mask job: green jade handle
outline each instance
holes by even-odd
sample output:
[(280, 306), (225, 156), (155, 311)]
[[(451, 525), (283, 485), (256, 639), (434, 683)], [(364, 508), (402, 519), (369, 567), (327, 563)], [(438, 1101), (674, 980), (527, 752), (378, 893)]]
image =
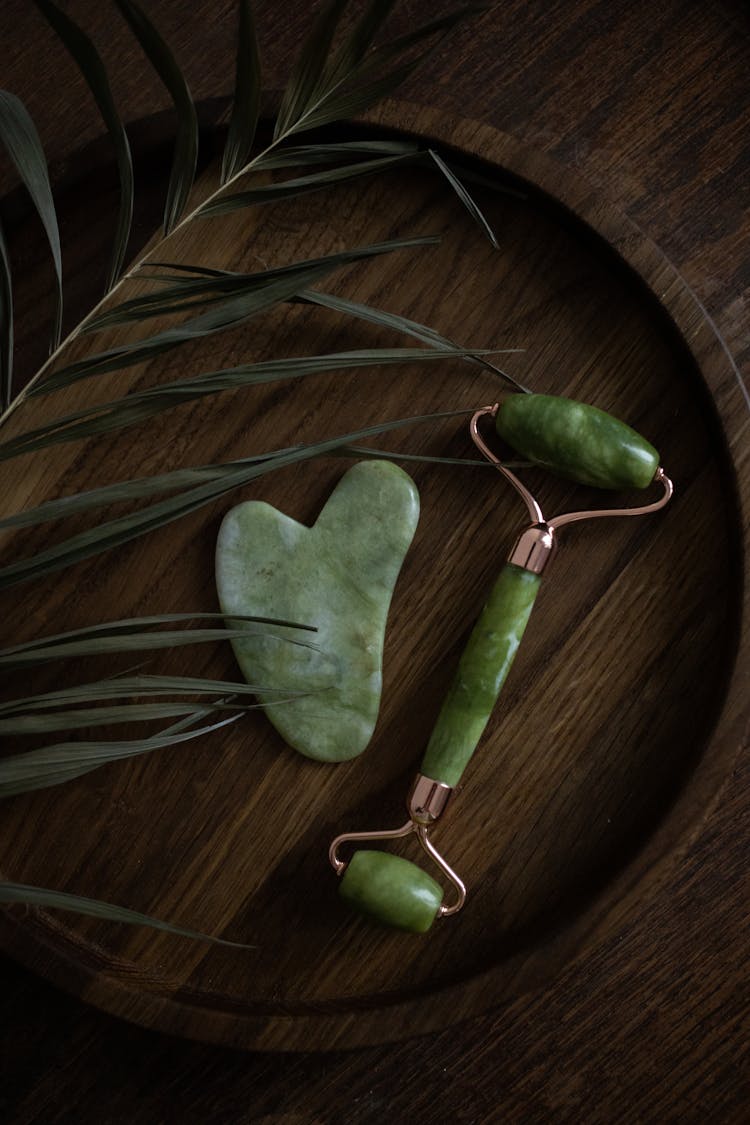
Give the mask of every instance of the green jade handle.
[[(427, 826), (437, 820), (477, 746), (514, 659), (539, 589), (540, 576), (513, 564), (504, 565), (463, 652), (451, 688), (446, 696), (409, 799), (409, 813), (412, 824), (426, 833)], [(351, 907), (382, 924), (411, 932), (426, 932), (440, 912), (445, 914), (442, 886), (419, 866), (398, 856), (378, 850), (358, 849), (346, 867), (339, 893)]]
[(541, 576), (508, 562), (500, 573), (462, 654), (452, 684), (444, 701), (421, 764), (422, 774), (446, 786), (456, 787), (480, 740), (516, 655), (538, 593)]
[[(541, 574), (511, 561), (502, 569), (463, 653), (456, 674), (433, 731), (421, 767), (422, 774), (446, 786), (456, 787), (481, 737), (515, 657), (539, 588)], [(495, 418), (497, 432), (504, 441), (529, 461), (583, 484), (608, 489), (645, 488), (653, 481), (660, 459), (655, 448), (630, 427), (597, 408), (562, 397), (533, 395), (509, 395), (498, 408)], [(513, 551), (511, 560), (525, 557)], [(553, 542), (550, 536), (547, 553), (551, 553)]]
[[(554, 526), (541, 520), (523, 531), (495, 583), (468, 640), (434, 728), (408, 801), (411, 826), (392, 832), (370, 834), (369, 838), (404, 835), (412, 827), (419, 832), (424, 847), (427, 830), (440, 816), (479, 743), (519, 647), (540, 587), (541, 573), (555, 546)], [(582, 484), (608, 489), (647, 488), (659, 473), (659, 453), (633, 429), (597, 408), (555, 396), (518, 394), (505, 399), (494, 414), (497, 432), (509, 446), (529, 461)], [(425, 932), (439, 914), (454, 913), (464, 902), (445, 909), (442, 886), (417, 865), (383, 851), (357, 850), (348, 865), (334, 863), (342, 876), (340, 895), (357, 910), (386, 925), (414, 932)], [(671, 496), (671, 483), (666, 478), (665, 501), (634, 512), (656, 509)], [(430, 852), (463, 890), (463, 885), (428, 846)], [(576, 513), (560, 519), (569, 522), (592, 513)], [(332, 854), (340, 841), (357, 838), (357, 833), (334, 840)]]

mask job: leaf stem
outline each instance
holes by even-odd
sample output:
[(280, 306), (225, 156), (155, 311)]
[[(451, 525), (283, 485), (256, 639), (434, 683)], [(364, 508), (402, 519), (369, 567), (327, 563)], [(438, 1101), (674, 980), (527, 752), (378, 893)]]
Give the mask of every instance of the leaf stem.
[[(175, 224), (169, 233), (156, 244), (161, 247), (167, 240), (181, 231), (200, 214), (203, 208), (221, 195), (265, 157), (291, 136), (305, 128), (305, 122), (314, 119), (315, 112), (351, 77), (348, 69), (338, 80), (323, 88), (318, 99), (307, 105), (301, 115), (291, 123), (262, 150), (197, 205)], [(0, 415), (0, 427), (4, 424), (13, 412), (21, 405), (66, 347), (81, 335), (86, 326), (102, 308), (105, 303), (146, 264), (156, 248), (152, 247), (127, 269), (113, 286), (58, 345), (15, 398)]]
[[(50, 354), (41, 366), (0, 415), (0, 427), (25, 400), (33, 387), (37, 385), (65, 348), (82, 334), (86, 326), (99, 312), (112, 296), (118, 292), (127, 281), (133, 279), (141, 268), (146, 265), (157, 247), (153, 247), (135, 261), (111, 288), (93, 307)], [(222, 194), (237, 180), (249, 171), (253, 166), (294, 132), (294, 129), (289, 129), (274, 140), (223, 184), (205, 198), (175, 225), (169, 235), (159, 240), (158, 247), (162, 247), (166, 241), (178, 233), (199, 215), (203, 206)]]

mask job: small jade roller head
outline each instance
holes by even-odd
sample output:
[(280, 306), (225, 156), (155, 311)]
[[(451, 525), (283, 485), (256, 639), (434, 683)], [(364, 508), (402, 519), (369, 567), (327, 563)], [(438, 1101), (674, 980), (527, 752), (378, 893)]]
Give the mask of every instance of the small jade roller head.
[(424, 933), (429, 929), (437, 916), (443, 900), (443, 887), (424, 870), (410, 861), (387, 852), (375, 850), (357, 850), (351, 858), (341, 879), (340, 894), (350, 907), (387, 926), (411, 932)]
[[(414, 933), (425, 933), (436, 918), (455, 913), (462, 908), (467, 890), (454, 870), (450, 867), (429, 838), (429, 830), (443, 814), (451, 798), (452, 786), (421, 773), (415, 777), (407, 800), (408, 820), (400, 828), (342, 834), (333, 840), (329, 849), (329, 858), (340, 879), (340, 896), (354, 910), (383, 925)], [(426, 857), (436, 865), (453, 890), (452, 902), (444, 903), (444, 888), (417, 864), (388, 852), (359, 847), (348, 862), (341, 858), (341, 847), (352, 843), (381, 842), (415, 836)]]

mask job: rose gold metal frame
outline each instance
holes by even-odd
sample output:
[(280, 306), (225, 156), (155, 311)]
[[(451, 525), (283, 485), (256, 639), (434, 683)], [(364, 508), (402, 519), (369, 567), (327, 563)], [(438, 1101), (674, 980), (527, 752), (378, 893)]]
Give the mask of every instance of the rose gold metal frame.
[[(603, 517), (636, 516), (654, 512), (665, 506), (673, 495), (673, 484), (660, 465), (654, 476), (654, 482), (662, 485), (664, 496), (649, 504), (631, 508), (586, 510), (562, 514), (547, 522), (537, 500), (515, 475), (489, 448), (479, 431), (479, 422), (484, 417), (496, 417), (499, 403), (476, 410), (470, 421), (470, 432), (473, 442), (484, 456), (514, 487), (526, 506), (531, 522), (520, 534), (510, 553), (508, 561), (529, 571), (540, 574), (554, 554), (557, 541), (556, 533), (559, 528), (578, 521)], [(441, 870), (456, 891), (456, 897), (450, 905), (441, 904), (437, 916), (449, 916), (458, 912), (464, 905), (467, 895), (465, 884), (437, 850), (429, 837), (429, 830), (443, 813), (452, 793), (451, 787), (418, 773), (407, 800), (409, 818), (401, 827), (394, 829), (346, 833), (336, 837), (329, 847), (329, 859), (338, 876), (343, 875), (349, 863), (340, 858), (339, 851), (341, 845), (358, 842), (391, 840), (415, 834), (423, 850)]]
[(638, 516), (658, 511), (668, 503), (674, 492), (673, 483), (660, 465), (656, 472), (652, 482), (661, 484), (664, 494), (657, 500), (648, 504), (635, 507), (585, 510), (561, 514), (546, 521), (538, 501), (508, 467), (493, 453), (479, 432), (479, 420), (484, 417), (496, 417), (499, 403), (479, 409), (473, 414), (469, 425), (470, 433), (475, 445), (485, 457), (513, 486), (525, 504), (531, 520), (531, 525), (522, 531), (507, 561), (539, 574), (555, 552), (557, 531), (562, 527), (578, 521), (607, 517)]
[(487, 416), (496, 417), (499, 406), (499, 402), (482, 408), (475, 412), (470, 421), (469, 427), (471, 436), (476, 446), (485, 457), (514, 487), (526, 505), (529, 514), (531, 525), (539, 525), (545, 523), (542, 511), (537, 501), (511, 470), (504, 466), (487, 445), (479, 432), (478, 425), (480, 418)]
[(452, 787), (420, 773), (416, 776), (409, 795), (407, 803), (410, 819), (418, 824), (429, 826), (439, 819), (445, 810), (453, 792)]
[(423, 850), (441, 870), (455, 891), (454, 901), (449, 905), (442, 903), (437, 913), (440, 918), (457, 913), (464, 905), (467, 895), (465, 884), (436, 848), (429, 837), (429, 829), (443, 813), (453, 791), (451, 787), (418, 773), (412, 786), (407, 803), (410, 818), (401, 826), (394, 829), (356, 832), (340, 834), (331, 843), (329, 850), (329, 859), (338, 876), (343, 876), (349, 862), (340, 859), (339, 850), (343, 844), (371, 841), (382, 841), (395, 839), (415, 834)]

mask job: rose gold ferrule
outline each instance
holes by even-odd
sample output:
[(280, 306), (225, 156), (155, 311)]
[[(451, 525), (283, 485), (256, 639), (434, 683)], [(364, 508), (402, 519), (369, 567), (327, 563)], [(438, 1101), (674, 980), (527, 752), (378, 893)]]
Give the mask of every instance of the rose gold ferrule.
[(453, 792), (452, 787), (421, 774), (417, 774), (409, 794), (407, 805), (410, 818), (416, 824), (428, 826), (432, 824), (442, 815)]
[(507, 559), (509, 563), (536, 574), (541, 574), (554, 554), (556, 543), (554, 528), (545, 523), (539, 523), (530, 526), (523, 530), (514, 545)]

